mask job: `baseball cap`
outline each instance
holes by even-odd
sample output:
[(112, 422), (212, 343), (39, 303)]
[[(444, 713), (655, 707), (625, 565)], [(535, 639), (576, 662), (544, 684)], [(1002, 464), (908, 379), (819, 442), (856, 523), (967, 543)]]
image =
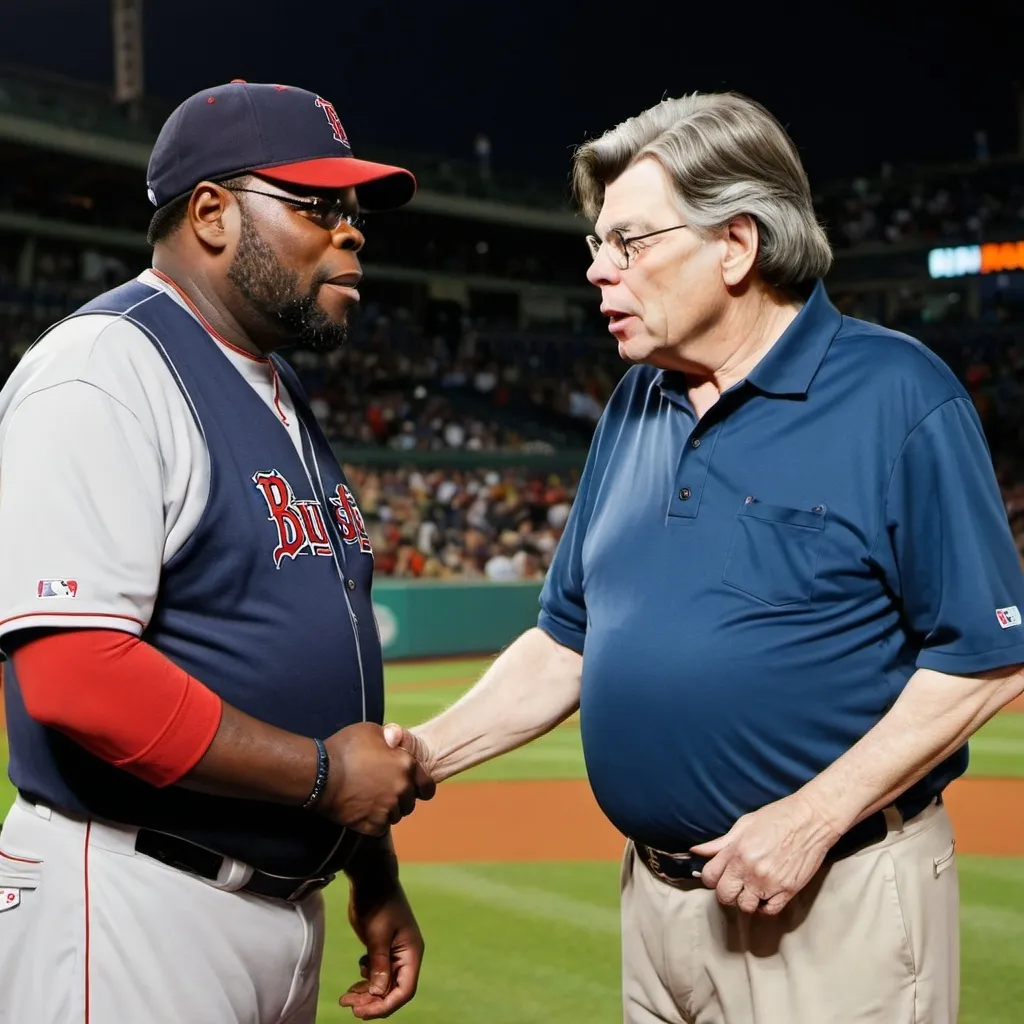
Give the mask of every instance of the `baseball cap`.
[(196, 93), (179, 105), (166, 120), (151, 151), (147, 174), (147, 192), (151, 203), (158, 208), (191, 191), (202, 180), (223, 180), (253, 172), (282, 184), (333, 189), (355, 187), (360, 206), (368, 211), (398, 208), (412, 200), (416, 190), (415, 178), (407, 169), (354, 158), (348, 136), (332, 103), (313, 93), (290, 85), (249, 83), (240, 79)]

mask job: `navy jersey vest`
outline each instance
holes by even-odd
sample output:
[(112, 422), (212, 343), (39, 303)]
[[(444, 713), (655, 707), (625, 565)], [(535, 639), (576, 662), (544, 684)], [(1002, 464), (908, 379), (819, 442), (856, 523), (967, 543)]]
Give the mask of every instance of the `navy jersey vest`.
[[(192, 409), (209, 451), (211, 470), (209, 500), (194, 533), (164, 567), (154, 612), (142, 638), (241, 711), (299, 735), (324, 737), (351, 723), (383, 720), (383, 657), (371, 602), (373, 556), (363, 522), (343, 474), (290, 366), (274, 356), (274, 363), (293, 398), (301, 426), (305, 459), (300, 459), (287, 430), (226, 357), (204, 328), (168, 294), (134, 281), (98, 297), (75, 313), (120, 312), (143, 330), (162, 355)], [(303, 877), (339, 863), (354, 837), (317, 814), (265, 802), (214, 797), (175, 786), (158, 789), (93, 756), (59, 732), (41, 726), (26, 715), (11, 662), (7, 662), (5, 691), (12, 781), (24, 793), (63, 809), (175, 834), (274, 873)]]

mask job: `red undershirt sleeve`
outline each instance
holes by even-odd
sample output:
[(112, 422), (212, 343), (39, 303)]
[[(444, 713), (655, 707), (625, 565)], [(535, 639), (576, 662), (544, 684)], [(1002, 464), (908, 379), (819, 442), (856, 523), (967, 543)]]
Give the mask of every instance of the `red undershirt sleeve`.
[(12, 658), (25, 708), (34, 720), (63, 733), (96, 756), (159, 788), (175, 783), (195, 766), (211, 744), (221, 721), (222, 699), (145, 641), (119, 630), (58, 630), (16, 646)]

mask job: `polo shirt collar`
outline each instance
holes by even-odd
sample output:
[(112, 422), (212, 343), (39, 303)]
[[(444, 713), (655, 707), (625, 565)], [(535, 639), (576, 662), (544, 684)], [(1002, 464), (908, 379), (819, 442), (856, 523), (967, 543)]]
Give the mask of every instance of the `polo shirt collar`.
[(763, 392), (778, 395), (805, 395), (842, 323), (842, 316), (828, 298), (823, 283), (818, 280), (811, 295), (796, 317), (768, 353), (747, 376), (747, 381)]
[[(830, 301), (822, 282), (818, 279), (810, 296), (797, 315), (765, 357), (759, 362), (743, 381), (729, 390), (750, 384), (764, 393), (781, 396), (806, 394), (842, 322), (842, 315)], [(668, 398), (689, 407), (685, 375), (677, 371), (660, 370), (655, 383)]]

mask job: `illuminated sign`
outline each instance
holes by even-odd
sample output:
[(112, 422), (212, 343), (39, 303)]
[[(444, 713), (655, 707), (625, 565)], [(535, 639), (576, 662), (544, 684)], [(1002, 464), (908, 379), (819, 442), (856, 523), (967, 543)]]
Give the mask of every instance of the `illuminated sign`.
[(929, 274), (933, 279), (948, 278), (1013, 271), (1024, 271), (1024, 241), (1018, 241), (932, 249), (928, 255)]

